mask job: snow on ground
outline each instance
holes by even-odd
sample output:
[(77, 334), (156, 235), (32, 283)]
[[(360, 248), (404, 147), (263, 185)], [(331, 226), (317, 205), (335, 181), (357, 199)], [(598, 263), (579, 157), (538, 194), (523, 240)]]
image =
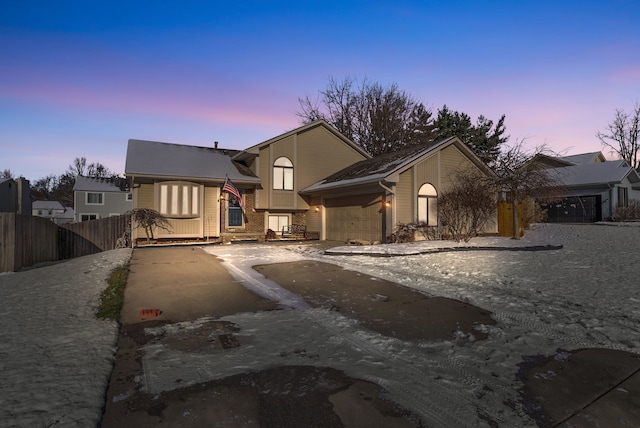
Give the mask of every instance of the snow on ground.
[[(223, 259), (231, 272), (248, 288), (282, 303), (288, 310), (241, 314), (223, 318), (240, 326), (241, 347), (211, 354), (188, 354), (149, 343), (143, 362), (145, 372), (144, 385), (151, 393), (174, 388), (179, 377), (183, 385), (223, 377), (234, 373), (288, 364), (305, 364), (334, 367), (352, 376), (378, 383), (389, 392), (390, 398), (420, 414), (430, 426), (479, 426), (492, 419), (502, 426), (534, 426), (519, 404), (518, 365), (531, 355), (563, 355), (561, 350), (597, 347), (640, 353), (640, 288), (637, 284), (637, 250), (640, 239), (640, 227), (616, 227), (601, 225), (536, 225), (521, 242), (503, 238), (476, 238), (470, 243), (480, 246), (514, 246), (563, 243), (563, 249), (547, 251), (455, 251), (387, 257), (360, 255), (325, 255), (317, 246), (305, 244), (278, 246), (250, 244), (204, 247), (207, 251)], [(18, 273), (0, 274), (0, 426), (94, 426), (99, 418), (115, 350), (117, 324), (94, 319), (95, 308), (109, 271), (128, 260), (131, 250), (116, 250)], [(450, 341), (413, 343), (385, 337), (359, 328), (357, 323), (331, 310), (314, 309), (253, 270), (252, 265), (303, 259), (324, 261), (421, 290), (430, 295), (460, 299), (493, 312), (496, 326), (478, 326), (490, 335), (483, 341), (459, 335)], [(394, 252), (409, 254), (419, 247), (450, 245), (435, 241), (394, 247)], [(193, 328), (202, 319), (182, 326)]]
[[(475, 341), (473, 337), (455, 337), (449, 342), (417, 344), (391, 339), (359, 329), (356, 324), (328, 310), (286, 311), (239, 315), (225, 318), (239, 325), (251, 346), (242, 346), (226, 360), (219, 359), (200, 362), (200, 377), (183, 377), (195, 381), (252, 368), (288, 363), (325, 365), (344, 370), (348, 375), (373, 381), (386, 388), (393, 399), (417, 412), (429, 423), (440, 426), (475, 426), (490, 418), (505, 426), (534, 425), (518, 403), (521, 385), (516, 374), (526, 357), (561, 355), (563, 351), (589, 347), (608, 348), (640, 353), (640, 288), (637, 284), (637, 250), (640, 239), (640, 228), (597, 225), (536, 225), (521, 242), (505, 238), (479, 238), (471, 241), (478, 245), (523, 246), (562, 243), (563, 249), (543, 251), (453, 251), (395, 257), (372, 257), (365, 255), (328, 256), (311, 246), (300, 244), (266, 249), (259, 245), (238, 245), (210, 247), (206, 250), (225, 260), (231, 271), (242, 270), (245, 286), (266, 294), (275, 294), (250, 267), (255, 264), (284, 262), (308, 258), (332, 263), (420, 290), (430, 295), (459, 299), (491, 311), (498, 325), (478, 327), (490, 333), (487, 340)], [(152, 370), (167, 361), (154, 355), (144, 363)], [(176, 355), (174, 371), (187, 361)], [(412, 244), (421, 247), (443, 245), (437, 242)], [(304, 349), (305, 353), (294, 353), (293, 349)], [(156, 380), (164, 378), (157, 373)]]
[(49, 427), (53, 426), (78, 427), (96, 426), (100, 420), (107, 385), (112, 368), (117, 340), (117, 323), (110, 321), (96, 320), (95, 313), (101, 291), (106, 288), (108, 275), (115, 267), (125, 264), (131, 256), (131, 250), (124, 249), (106, 252), (17, 273), (4, 273), (0, 275), (0, 376), (0, 427)]

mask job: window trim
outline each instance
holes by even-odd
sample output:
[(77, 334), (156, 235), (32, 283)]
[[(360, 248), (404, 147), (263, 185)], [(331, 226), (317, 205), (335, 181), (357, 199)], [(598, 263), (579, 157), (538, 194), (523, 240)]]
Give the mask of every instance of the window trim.
[[(104, 205), (105, 196), (104, 192), (89, 192), (88, 190), (85, 194), (85, 204), (88, 205), (100, 205), (100, 206)], [(100, 202), (97, 203), (93, 202), (89, 202), (89, 195), (100, 195)]]
[(202, 204), (201, 185), (196, 183), (184, 181), (165, 181), (156, 183), (157, 207), (158, 212), (167, 218), (186, 219), (198, 218), (201, 216)]
[(287, 226), (290, 226), (292, 223), (292, 216), (291, 214), (283, 213), (268, 213), (267, 218), (267, 228), (268, 228), (272, 230), (277, 234), (282, 236), (282, 228), (281, 226), (278, 230), (274, 230), (270, 228), (271, 224), (270, 221), (271, 217), (278, 217), (287, 218)]
[[(80, 222), (84, 221), (88, 221), (100, 219), (99, 214), (97, 213), (80, 213), (79, 220)], [(82, 218), (85, 216), (93, 216), (96, 218), (92, 219), (90, 218), (84, 219)]]
[(294, 191), (294, 166), (291, 160), (285, 156), (280, 156), (274, 161), (272, 169), (273, 173), (273, 190)]
[[(227, 199), (225, 221), (227, 229), (231, 229), (244, 228), (245, 224), (244, 213), (242, 207), (238, 204), (233, 205), (232, 207), (231, 198), (235, 198), (235, 196), (231, 194), (228, 194)], [(241, 215), (240, 216), (240, 225), (231, 225), (229, 220), (231, 219), (230, 212), (231, 209), (240, 210)], [(243, 190), (237, 189), (244, 201), (245, 195)]]
[[(433, 227), (438, 226), (439, 219), (437, 201), (438, 203), (438, 193), (436, 188), (433, 184), (426, 182), (419, 187), (417, 197), (417, 221), (426, 223), (427, 226)], [(426, 216), (425, 220), (421, 218), (421, 202), (424, 202), (424, 213)], [(430, 213), (435, 215), (431, 217)]]

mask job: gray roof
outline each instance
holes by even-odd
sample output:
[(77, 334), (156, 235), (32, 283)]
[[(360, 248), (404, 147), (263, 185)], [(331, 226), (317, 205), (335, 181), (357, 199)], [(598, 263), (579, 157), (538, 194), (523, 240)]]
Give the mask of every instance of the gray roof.
[(588, 153), (578, 154), (560, 157), (558, 158), (576, 165), (585, 164), (596, 163), (598, 160), (603, 161), (605, 160), (601, 152), (592, 152)]
[(130, 176), (158, 177), (168, 179), (184, 179), (206, 181), (218, 181), (223, 182), (227, 176), (237, 184), (260, 184), (260, 179), (253, 174), (246, 166), (231, 159), (238, 151), (149, 141), (130, 139), (128, 144), (125, 171), (125, 175)]
[(66, 210), (67, 208), (59, 201), (37, 200), (39, 201), (34, 201), (32, 204), (32, 209), (49, 210)]
[(428, 154), (451, 144), (455, 144), (459, 148), (467, 153), (478, 166), (488, 171), (488, 169), (458, 137), (450, 137), (434, 143), (411, 146), (400, 151), (387, 153), (365, 160), (356, 163), (302, 190), (301, 193), (310, 193), (342, 187), (375, 183), (381, 181), (392, 181), (392, 176), (400, 173)]
[(0, 184), (11, 180), (10, 178), (0, 178)]
[(77, 191), (112, 192), (127, 192), (126, 183), (126, 179), (117, 177), (109, 178), (97, 178), (78, 176), (77, 175), (73, 190)]
[(627, 176), (631, 183), (636, 183), (640, 182), (640, 177), (634, 169), (617, 160), (615, 161), (610, 161), (590, 163), (584, 163), (571, 166), (550, 169), (550, 172), (565, 186), (575, 187), (576, 186), (592, 186), (614, 184), (621, 183)]

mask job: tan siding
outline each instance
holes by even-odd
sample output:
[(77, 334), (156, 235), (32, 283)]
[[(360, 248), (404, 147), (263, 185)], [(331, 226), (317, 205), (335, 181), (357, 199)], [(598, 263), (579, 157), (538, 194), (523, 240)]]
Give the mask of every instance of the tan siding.
[(417, 191), (422, 184), (429, 183), (435, 187), (438, 193), (440, 193), (440, 179), (441, 175), (439, 173), (438, 156), (437, 154), (429, 158), (415, 166), (416, 172), (416, 187), (415, 191), (417, 199)]
[(307, 212), (306, 217), (307, 230), (311, 231), (320, 232), (322, 231), (322, 198), (318, 196), (311, 198), (309, 203), (310, 207), (310, 211)]
[(158, 230), (155, 232), (157, 238), (172, 238), (195, 237), (201, 237), (201, 219), (168, 219), (170, 226), (169, 231), (162, 230)]
[(271, 209), (295, 209), (295, 201), (297, 196), (295, 192), (291, 191), (284, 191), (274, 190), (272, 194), (272, 198)]
[(438, 192), (445, 190), (450, 186), (451, 181), (455, 176), (456, 172), (460, 171), (467, 168), (475, 168), (475, 166), (457, 148), (453, 146), (449, 146), (442, 150), (440, 156), (441, 157), (440, 164), (442, 170), (441, 175), (441, 184), (442, 190), (438, 188)]
[(219, 230), (220, 216), (219, 208), (220, 204), (219, 202), (220, 188), (216, 187), (204, 187), (204, 236), (219, 236), (220, 232)]
[(271, 174), (269, 149), (268, 147), (260, 150), (258, 161), (259, 177), (261, 178), (261, 182), (263, 189), (256, 191), (256, 209), (268, 209), (269, 205), (269, 198), (271, 186)]
[(284, 156), (290, 159), (295, 164), (295, 141), (294, 136), (291, 136), (273, 143), (270, 145), (272, 153), (272, 161), (275, 161), (279, 157)]
[(157, 209), (157, 207), (154, 198), (155, 193), (154, 192), (154, 184), (142, 184), (137, 190), (138, 193), (137, 198), (138, 199), (136, 208), (142, 208)]
[(313, 210), (308, 212), (306, 216), (306, 220), (307, 230), (315, 232), (321, 232), (322, 228), (322, 215), (320, 211), (316, 212)]
[(332, 133), (325, 128), (321, 127), (317, 127), (298, 135), (298, 149), (297, 153), (298, 161), (296, 165), (296, 177), (298, 181), (297, 189), (300, 190), (352, 164), (365, 159), (365, 157), (347, 145)]
[[(396, 187), (396, 195), (395, 200), (397, 217), (396, 218), (396, 223), (410, 223), (414, 221), (414, 195), (417, 193), (414, 191), (413, 176), (413, 169), (408, 170), (400, 175), (400, 179)], [(393, 225), (394, 228), (397, 225)]]

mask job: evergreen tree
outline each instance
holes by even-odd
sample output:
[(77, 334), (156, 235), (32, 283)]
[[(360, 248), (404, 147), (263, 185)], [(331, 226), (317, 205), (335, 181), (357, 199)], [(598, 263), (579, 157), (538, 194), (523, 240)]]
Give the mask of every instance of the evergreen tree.
[(498, 122), (494, 126), (494, 122), (481, 115), (477, 119), (474, 125), (469, 115), (455, 111), (450, 111), (445, 104), (438, 112), (438, 115), (435, 121), (435, 132), (438, 139), (456, 136), (471, 148), (476, 155), (489, 165), (493, 164), (500, 153), (501, 145), (508, 140), (508, 136), (504, 136), (506, 129), (504, 124), (505, 120), (505, 115), (502, 116)]

